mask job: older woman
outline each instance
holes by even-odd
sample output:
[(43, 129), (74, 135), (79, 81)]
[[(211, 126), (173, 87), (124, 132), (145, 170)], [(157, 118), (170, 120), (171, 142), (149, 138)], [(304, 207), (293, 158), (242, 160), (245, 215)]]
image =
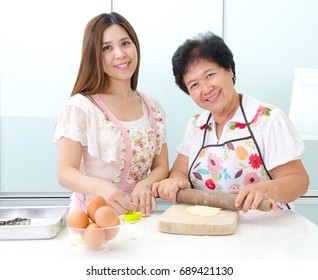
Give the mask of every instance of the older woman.
[(173, 70), (176, 83), (185, 93), (190, 95), (194, 102), (205, 111), (190, 119), (183, 141), (177, 148), (178, 154), (168, 178), (154, 184), (153, 189), (154, 194), (168, 201), (175, 201), (177, 191), (182, 188), (193, 188), (206, 190), (237, 193), (236, 206), (242, 206), (242, 210), (246, 212), (250, 209), (256, 209), (263, 199), (269, 199), (273, 204), (273, 210), (290, 208), (288, 203), (296, 199), (307, 191), (309, 183), (309, 179), (301, 161), (301, 156), (304, 149), (303, 142), (290, 121), (281, 110), (272, 105), (263, 103), (248, 95), (238, 93), (235, 88), (235, 64), (231, 51), (221, 38), (212, 33), (200, 34), (197, 38), (187, 40), (179, 47), (172, 58)]

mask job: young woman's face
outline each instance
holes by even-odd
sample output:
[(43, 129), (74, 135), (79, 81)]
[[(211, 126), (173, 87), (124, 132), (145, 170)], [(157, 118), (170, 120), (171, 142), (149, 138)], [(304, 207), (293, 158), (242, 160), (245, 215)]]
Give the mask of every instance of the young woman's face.
[(102, 56), (103, 66), (104, 72), (108, 75), (110, 79), (119, 80), (130, 80), (132, 76), (135, 71), (137, 64), (137, 50), (135, 45), (129, 36), (125, 29), (120, 26), (115, 24), (105, 29), (103, 36), (102, 49)]
[(217, 113), (222, 112), (231, 101), (234, 97), (235, 90), (232, 78), (233, 78), (233, 73), (231, 70), (227, 70), (221, 67), (217, 64), (206, 60), (201, 59), (190, 66), (188, 71), (183, 77), (184, 82), (188, 90), (190, 95), (196, 104), (202, 108), (208, 110), (212, 113)]

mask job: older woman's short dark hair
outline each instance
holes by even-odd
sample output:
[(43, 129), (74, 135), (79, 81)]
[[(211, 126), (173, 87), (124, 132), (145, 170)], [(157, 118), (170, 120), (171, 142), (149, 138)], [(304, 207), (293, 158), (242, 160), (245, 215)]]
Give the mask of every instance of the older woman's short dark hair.
[(191, 65), (201, 59), (207, 60), (213, 62), (217, 64), (221, 67), (227, 70), (232, 70), (233, 74), (233, 83), (235, 83), (235, 63), (233, 59), (233, 55), (231, 51), (225, 43), (223, 39), (211, 32), (204, 33), (200, 33), (196, 38), (186, 40), (183, 44), (178, 47), (172, 58), (173, 73), (175, 77), (175, 81), (178, 86), (182, 90), (186, 93), (189, 94), (186, 86), (185, 86), (183, 78), (186, 73)]

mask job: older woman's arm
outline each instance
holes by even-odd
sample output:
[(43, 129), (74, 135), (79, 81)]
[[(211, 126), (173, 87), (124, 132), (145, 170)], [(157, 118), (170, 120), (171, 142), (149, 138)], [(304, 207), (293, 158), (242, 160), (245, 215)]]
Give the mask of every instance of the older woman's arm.
[[(242, 209), (245, 213), (250, 209), (256, 209), (257, 207), (263, 199), (268, 199), (275, 203), (277, 201), (284, 203), (288, 203), (295, 200), (302, 195), (307, 192), (309, 184), (309, 177), (301, 161), (302, 160), (295, 160), (277, 167), (270, 171), (273, 173), (273, 180), (262, 181), (258, 183), (247, 185), (244, 189), (238, 190), (231, 190), (230, 193), (237, 193), (236, 206), (240, 206), (244, 200), (244, 204)], [(276, 205), (274, 204), (273, 209), (277, 209)]]

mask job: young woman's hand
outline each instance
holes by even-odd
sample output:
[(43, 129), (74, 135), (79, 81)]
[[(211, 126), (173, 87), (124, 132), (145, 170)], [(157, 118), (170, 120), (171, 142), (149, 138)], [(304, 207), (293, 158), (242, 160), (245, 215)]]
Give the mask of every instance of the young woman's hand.
[(151, 209), (152, 210), (157, 211), (157, 204), (156, 199), (152, 191), (150, 186), (146, 184), (141, 181), (141, 182), (137, 183), (131, 194), (131, 201), (139, 207), (139, 211), (141, 211), (143, 217), (144, 216), (150, 216)]
[(103, 189), (103, 192), (98, 193), (97, 195), (103, 196), (105, 199), (108, 205), (114, 208), (118, 215), (121, 215), (126, 213), (130, 211), (136, 211), (138, 205), (130, 201), (130, 198), (128, 197), (114, 185), (110, 183), (106, 183), (108, 184), (103, 188), (99, 188), (99, 189)]

